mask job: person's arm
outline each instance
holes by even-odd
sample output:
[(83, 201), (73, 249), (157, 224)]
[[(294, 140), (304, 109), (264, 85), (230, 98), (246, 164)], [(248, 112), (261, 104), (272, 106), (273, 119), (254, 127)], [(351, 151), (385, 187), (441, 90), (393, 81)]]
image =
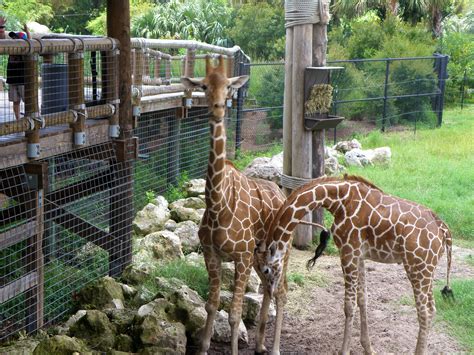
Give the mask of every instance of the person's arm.
[(5, 30), (6, 22), (7, 22), (5, 18), (2, 16), (0, 16), (0, 39), (6, 39)]

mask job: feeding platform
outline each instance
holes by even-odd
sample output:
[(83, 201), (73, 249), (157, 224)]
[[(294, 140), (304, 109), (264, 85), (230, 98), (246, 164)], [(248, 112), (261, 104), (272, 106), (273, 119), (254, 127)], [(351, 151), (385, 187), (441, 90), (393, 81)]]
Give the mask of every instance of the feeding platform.
[(344, 67), (305, 67), (304, 84), (304, 99), (305, 104), (304, 117), (304, 126), (306, 130), (322, 130), (336, 127), (336, 126), (345, 119), (342, 117), (329, 114), (332, 102), (332, 87), (330, 84), (331, 71), (344, 69)]

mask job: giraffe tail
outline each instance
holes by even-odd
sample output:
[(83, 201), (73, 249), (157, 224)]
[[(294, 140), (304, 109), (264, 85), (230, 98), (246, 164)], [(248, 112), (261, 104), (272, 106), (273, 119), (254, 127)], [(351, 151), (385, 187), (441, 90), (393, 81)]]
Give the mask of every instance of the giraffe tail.
[(452, 253), (452, 238), (449, 230), (447, 230), (445, 234), (445, 243), (447, 259), (447, 281), (446, 285), (441, 291), (441, 293), (444, 299), (454, 299), (454, 295), (452, 290), (450, 287), (450, 273), (451, 269)]
[(317, 248), (316, 248), (314, 257), (307, 262), (307, 268), (310, 269), (314, 266), (317, 259), (321, 256), (323, 252), (326, 248), (330, 237), (330, 233), (327, 229), (323, 229), (320, 234), (320, 242)]

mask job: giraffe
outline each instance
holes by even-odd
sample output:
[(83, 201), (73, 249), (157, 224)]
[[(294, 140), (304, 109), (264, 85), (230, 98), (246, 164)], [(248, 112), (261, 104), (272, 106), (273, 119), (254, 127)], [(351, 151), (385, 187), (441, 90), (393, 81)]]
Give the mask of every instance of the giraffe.
[[(429, 209), (416, 203), (387, 194), (371, 183), (360, 177), (346, 175), (342, 177), (324, 177), (316, 179), (294, 191), (287, 199), (275, 218), (268, 232), (266, 239), (258, 247), (257, 256), (261, 270), (267, 279), (268, 293), (272, 293), (279, 283), (283, 268), (282, 261), (291, 240), (291, 232), (306, 214), (318, 207), (326, 208), (334, 217), (334, 222), (331, 228), (335, 243), (340, 253), (341, 264), (345, 283), (345, 326), (342, 353), (349, 354), (354, 311), (356, 302), (359, 308), (361, 329), (360, 340), (366, 354), (373, 352), (369, 337), (366, 306), (367, 302), (364, 260), (369, 259), (377, 262), (402, 264), (412, 285), (418, 317), (419, 330), (416, 348), (416, 354), (426, 353), (428, 336), (435, 309), (432, 287), (435, 268), (445, 249), (447, 253), (447, 284), (442, 292), (443, 296), (453, 296), (449, 285), (452, 239), (447, 225), (442, 221)], [(330, 232), (324, 229), (321, 233), (321, 241), (313, 257), (308, 263), (308, 267), (313, 266), (315, 261), (322, 253), (330, 236)]]
[[(227, 78), (223, 59), (220, 55), (217, 68), (206, 57), (206, 78), (200, 79), (181, 77), (181, 83), (189, 90), (200, 88), (204, 90), (210, 110), (211, 146), (209, 157), (205, 191), (206, 209), (198, 232), (203, 251), (210, 284), (208, 300), (206, 304), (207, 318), (203, 332), (200, 353), (206, 353), (209, 348), (213, 325), (220, 300), (221, 266), (222, 260), (232, 260), (235, 265), (234, 290), (229, 317), (229, 323), (231, 327), (231, 346), (232, 354), (238, 354), (238, 328), (241, 319), (243, 296), (252, 267), (256, 270), (264, 284), (265, 279), (254, 262), (254, 254), (257, 240), (263, 239), (268, 228), (279, 207), (283, 204), (284, 195), (275, 183), (263, 180), (248, 178), (237, 170), (226, 158), (226, 134), (224, 122), (225, 110), (225, 101), (230, 90), (239, 88), (247, 82), (248, 76)], [(264, 352), (264, 333), (271, 297), (264, 293), (257, 329), (256, 344), (256, 352)], [(275, 296), (277, 307), (277, 321), (281, 322), (283, 305), (287, 300)], [(279, 348), (274, 348), (277, 354)], [(274, 334), (278, 338), (280, 334)]]

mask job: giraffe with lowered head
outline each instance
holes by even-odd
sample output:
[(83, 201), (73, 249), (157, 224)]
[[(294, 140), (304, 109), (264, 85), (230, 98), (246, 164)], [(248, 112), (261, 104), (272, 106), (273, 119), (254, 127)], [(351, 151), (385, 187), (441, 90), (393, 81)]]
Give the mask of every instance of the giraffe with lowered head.
[[(257, 257), (271, 294), (280, 281), (283, 268), (283, 261), (291, 239), (291, 232), (306, 214), (319, 207), (327, 209), (334, 217), (334, 222), (331, 228), (335, 243), (339, 250), (345, 285), (345, 297), (344, 312), (346, 317), (342, 353), (349, 354), (354, 310), (357, 301), (360, 312), (360, 339), (365, 353), (373, 353), (368, 330), (366, 305), (367, 299), (364, 260), (368, 259), (383, 263), (402, 263), (413, 289), (418, 317), (419, 327), (416, 354), (426, 353), (429, 330), (435, 313), (435, 304), (432, 287), (435, 268), (445, 249), (447, 253), (447, 286), (442, 290), (443, 296), (453, 296), (449, 284), (452, 241), (450, 232), (446, 224), (437, 217), (433, 211), (416, 203), (389, 195), (361, 177), (344, 175), (344, 178), (332, 177), (318, 178), (294, 191), (288, 198), (280, 209), (269, 231), (265, 242), (258, 246)], [(316, 250), (314, 258), (308, 262), (308, 267), (313, 266), (316, 260), (322, 253), (330, 236), (328, 231), (322, 230), (320, 244)]]
[[(238, 354), (238, 329), (241, 318), (243, 297), (254, 261), (254, 254), (257, 240), (262, 240), (279, 207), (283, 204), (284, 196), (276, 184), (264, 180), (248, 178), (237, 170), (226, 158), (226, 134), (224, 120), (226, 107), (225, 102), (230, 90), (239, 88), (247, 82), (248, 76), (227, 78), (223, 59), (220, 55), (217, 68), (213, 66), (209, 58), (206, 58), (206, 77), (202, 79), (182, 77), (181, 82), (189, 90), (199, 88), (204, 89), (210, 110), (211, 145), (208, 164), (205, 193), (206, 208), (198, 234), (201, 242), (210, 284), (208, 300), (206, 304), (207, 318), (203, 332), (200, 353), (206, 353), (209, 348), (215, 319), (220, 300), (221, 260), (232, 260), (235, 265), (234, 290), (229, 317), (229, 323), (231, 327), (231, 344), (232, 354)], [(260, 313), (256, 339), (256, 352), (264, 352), (264, 333), (271, 297), (265, 293)], [(285, 299), (276, 298), (277, 308), (277, 322), (282, 320), (282, 311)], [(255, 265), (256, 270), (263, 282), (266, 280)]]

